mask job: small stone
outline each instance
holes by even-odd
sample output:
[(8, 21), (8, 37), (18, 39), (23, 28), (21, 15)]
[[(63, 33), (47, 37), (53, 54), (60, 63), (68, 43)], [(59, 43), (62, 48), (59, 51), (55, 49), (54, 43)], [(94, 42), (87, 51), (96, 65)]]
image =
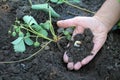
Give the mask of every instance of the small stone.
[(45, 50), (49, 50), (50, 48), (51, 47), (47, 46), (43, 49)]

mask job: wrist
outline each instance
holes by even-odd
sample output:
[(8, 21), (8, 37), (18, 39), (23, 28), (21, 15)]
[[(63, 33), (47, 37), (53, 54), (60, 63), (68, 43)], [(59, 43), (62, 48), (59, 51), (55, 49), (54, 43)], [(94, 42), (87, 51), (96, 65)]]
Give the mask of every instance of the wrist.
[(109, 32), (114, 25), (113, 23), (109, 22), (110, 21), (103, 16), (98, 15), (94, 15), (93, 17), (102, 23), (108, 32)]

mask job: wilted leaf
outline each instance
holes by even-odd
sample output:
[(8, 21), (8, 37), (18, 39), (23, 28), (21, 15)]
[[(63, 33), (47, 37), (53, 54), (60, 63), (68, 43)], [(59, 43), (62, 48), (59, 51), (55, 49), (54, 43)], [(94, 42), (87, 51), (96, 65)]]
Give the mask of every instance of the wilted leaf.
[(48, 3), (43, 3), (45, 4), (40, 4), (32, 5), (31, 7), (32, 9), (41, 10), (45, 12), (49, 13), (50, 10), (50, 12), (52, 17), (59, 17), (61, 16), (57, 13), (55, 11)]
[(23, 18), (24, 22), (31, 26), (31, 25), (36, 24), (34, 25), (38, 25), (38, 24), (35, 19), (31, 16), (27, 15), (26, 14)]

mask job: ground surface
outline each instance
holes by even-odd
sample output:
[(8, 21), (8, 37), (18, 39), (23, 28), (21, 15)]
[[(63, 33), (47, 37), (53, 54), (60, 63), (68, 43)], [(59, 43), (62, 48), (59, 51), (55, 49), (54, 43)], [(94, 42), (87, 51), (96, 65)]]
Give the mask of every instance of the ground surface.
[[(9, 64), (0, 64), (0, 80), (119, 80), (120, 78), (119, 71), (120, 73), (120, 30), (114, 30), (116, 31), (111, 31), (108, 36), (107, 40), (103, 47), (99, 52), (95, 58), (87, 65), (82, 68), (81, 70), (77, 71), (70, 71), (66, 68), (66, 64), (64, 64), (62, 58), (63, 54), (64, 53), (60, 51), (55, 43), (50, 44), (50, 49), (48, 50), (41, 51), (38, 55), (34, 57), (30, 60), (19, 63)], [(13, 1), (15, 0), (10, 0), (6, 2), (4, 2), (0, 1), (0, 61), (9, 61), (22, 59), (32, 54), (38, 50), (38, 48), (28, 47), (26, 52), (23, 54), (18, 54), (13, 51), (13, 48), (11, 44), (10, 44), (13, 39), (14, 41), (14, 38), (10, 36), (7, 32), (11, 25), (12, 24), (14, 23), (15, 17), (21, 18), (22, 16), (26, 14), (30, 14), (34, 16), (38, 21), (39, 22), (44, 22), (47, 18), (48, 20), (48, 16), (47, 16), (41, 12), (35, 11), (30, 11), (29, 6), (28, 8), (29, 4), (26, 0), (19, 0)], [(60, 20), (61, 19), (65, 19), (70, 18), (76, 16), (69, 13), (71, 13), (71, 12), (81, 16), (89, 16), (93, 15), (82, 11), (80, 11), (69, 6), (64, 4), (65, 5), (58, 6), (60, 5), (51, 5), (56, 8), (55, 9), (61, 16)], [(79, 4), (82, 6), (93, 11), (97, 11), (104, 1), (105, 0), (80, 0), (83, 1)], [(66, 44), (67, 46), (67, 40), (66, 42), (61, 41), (60, 45), (61, 45), (64, 50), (65, 46)], [(44, 0), (33, 0), (35, 4), (38, 1), (43, 4)], [(55, 21), (58, 19), (54, 20)]]

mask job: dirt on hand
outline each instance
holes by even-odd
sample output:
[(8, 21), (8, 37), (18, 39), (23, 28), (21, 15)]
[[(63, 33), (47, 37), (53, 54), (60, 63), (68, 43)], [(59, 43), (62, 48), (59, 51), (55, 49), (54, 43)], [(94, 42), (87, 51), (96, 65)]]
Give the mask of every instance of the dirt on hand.
[(94, 45), (93, 40), (93, 35), (90, 29), (85, 29), (84, 33), (82, 34), (78, 34), (74, 36), (73, 41), (70, 41), (69, 46), (70, 47), (67, 47), (66, 53), (69, 57), (70, 58), (69, 62), (75, 62), (75, 63), (82, 60), (83, 59), (89, 55), (92, 55), (91, 50), (92, 50)]

